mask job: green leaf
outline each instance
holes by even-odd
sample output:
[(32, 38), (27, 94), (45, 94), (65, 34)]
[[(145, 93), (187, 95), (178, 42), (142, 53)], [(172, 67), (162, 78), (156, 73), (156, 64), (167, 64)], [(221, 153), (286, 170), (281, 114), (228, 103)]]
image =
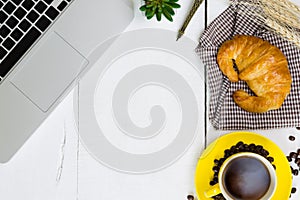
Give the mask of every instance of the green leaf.
[(162, 12), (163, 14), (168, 20), (172, 22), (173, 20), (172, 16), (170, 15), (166, 9), (163, 9)]
[(168, 6), (165, 6), (167, 7), (163, 8), (167, 10), (169, 14), (174, 15), (175, 15), (175, 13), (173, 9), (174, 8), (172, 8)]
[(148, 4), (147, 3), (146, 8), (150, 8), (154, 6), (154, 4)]
[(139, 8), (141, 12), (142, 11), (146, 11), (146, 5), (144, 5)]
[(178, 2), (178, 0), (169, 0), (169, 2)]
[(162, 13), (161, 12), (157, 12), (156, 15), (156, 19), (159, 21), (161, 21), (161, 17)]
[(172, 7), (173, 8), (180, 8), (181, 6), (179, 4), (171, 2), (168, 2), (164, 3)]
[(147, 19), (151, 19), (155, 14), (155, 13), (156, 12), (151, 9), (147, 10), (146, 11), (146, 15)]
[(152, 9), (154, 12), (157, 8), (157, 5), (156, 5), (152, 7)]

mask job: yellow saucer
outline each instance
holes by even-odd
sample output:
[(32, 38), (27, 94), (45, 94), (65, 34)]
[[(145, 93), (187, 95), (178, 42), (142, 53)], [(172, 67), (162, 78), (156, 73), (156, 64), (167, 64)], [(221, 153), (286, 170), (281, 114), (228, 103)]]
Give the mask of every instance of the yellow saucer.
[(224, 150), (229, 148), (233, 145), (240, 141), (249, 144), (253, 143), (256, 145), (262, 145), (264, 149), (268, 150), (270, 154), (274, 159), (273, 163), (276, 167), (277, 183), (277, 188), (272, 199), (273, 200), (288, 200), (289, 198), (292, 186), (292, 176), (289, 162), (287, 160), (285, 155), (279, 147), (273, 142), (267, 138), (259, 134), (254, 133), (250, 132), (233, 132), (220, 137), (212, 143), (205, 149), (200, 158), (198, 162), (195, 174), (195, 182), (196, 192), (199, 200), (211, 199), (213, 198), (206, 198), (203, 193), (211, 187), (209, 183), (212, 179), (214, 173), (212, 169), (214, 165), (214, 159), (221, 159), (224, 155)]

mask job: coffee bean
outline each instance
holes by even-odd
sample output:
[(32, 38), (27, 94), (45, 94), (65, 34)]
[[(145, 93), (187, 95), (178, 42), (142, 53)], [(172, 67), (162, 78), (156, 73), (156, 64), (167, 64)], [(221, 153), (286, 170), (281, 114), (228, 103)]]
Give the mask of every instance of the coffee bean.
[(214, 172), (219, 172), (220, 168), (221, 167), (215, 166), (212, 168)]
[(272, 157), (267, 157), (267, 160), (270, 162), (274, 162), (274, 158)]
[(292, 152), (291, 151), (289, 156), (294, 159), (297, 158), (298, 155), (296, 154), (298, 153)]
[(210, 183), (208, 183), (212, 186), (218, 183), (214, 181), (210, 181)]
[(299, 165), (300, 163), (300, 158), (296, 158), (295, 160), (295, 164)]
[(289, 156), (286, 156), (287, 159), (290, 163), (292, 160), (293, 159)]
[(275, 170), (276, 170), (276, 167), (273, 163), (272, 165)]
[(259, 151), (263, 149), (264, 148), (260, 145), (258, 145), (257, 144), (256, 149), (260, 150)]
[(213, 180), (213, 181), (218, 182), (218, 177), (214, 177)]
[(213, 178), (218, 178), (218, 172), (215, 172)]
[(219, 164), (219, 160), (217, 159), (215, 159), (214, 162), (214, 164), (218, 165)]
[(226, 149), (224, 152), (224, 157), (226, 158), (230, 156), (230, 150)]
[(224, 163), (225, 159), (226, 158), (223, 158), (219, 159), (219, 166), (218, 164), (219, 167)]
[(241, 148), (241, 147), (244, 143), (241, 141), (239, 141), (236, 145), (237, 148)]
[(216, 200), (226, 200), (222, 194), (221, 194), (214, 196), (213, 199)]
[(234, 149), (233, 154), (239, 153), (241, 151), (238, 149)]
[(298, 176), (299, 171), (297, 170), (299, 169), (294, 169), (293, 171), (292, 169), (292, 174), (296, 176)]
[(297, 190), (294, 186), (291, 190), (291, 193), (296, 193)]
[(192, 195), (188, 195), (187, 198), (189, 200), (194, 200), (194, 196)]
[(269, 154), (269, 152), (268, 151), (264, 149), (264, 153), (267, 157)]
[[(298, 167), (300, 168), (300, 162), (298, 162), (296, 163)], [(300, 170), (300, 169), (299, 169), (299, 170)]]
[(300, 149), (297, 149), (297, 153), (299, 157), (300, 155)]
[(251, 150), (252, 152), (256, 150), (255, 149), (256, 145), (252, 143), (249, 145), (250, 152)]
[(290, 137), (289, 135), (289, 140), (291, 141), (295, 141), (295, 137), (291, 135)]
[(300, 130), (300, 127), (296, 127), (297, 130)]
[(236, 146), (234, 144), (232, 147), (231, 145), (230, 151), (231, 153), (235, 151), (234, 150), (236, 149)]

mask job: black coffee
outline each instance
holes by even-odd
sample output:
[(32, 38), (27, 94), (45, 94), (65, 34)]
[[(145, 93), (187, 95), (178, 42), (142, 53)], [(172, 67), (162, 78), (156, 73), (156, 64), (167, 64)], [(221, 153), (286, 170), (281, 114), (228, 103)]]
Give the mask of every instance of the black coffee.
[(231, 194), (232, 198), (238, 200), (238, 199), (247, 200), (257, 200), (264, 196), (264, 195), (268, 190), (271, 181), (270, 179), (270, 175), (265, 165), (260, 161), (256, 159), (251, 157), (244, 156), (240, 157), (234, 159), (229, 163), (224, 171), (223, 180), (224, 185), (227, 193)]

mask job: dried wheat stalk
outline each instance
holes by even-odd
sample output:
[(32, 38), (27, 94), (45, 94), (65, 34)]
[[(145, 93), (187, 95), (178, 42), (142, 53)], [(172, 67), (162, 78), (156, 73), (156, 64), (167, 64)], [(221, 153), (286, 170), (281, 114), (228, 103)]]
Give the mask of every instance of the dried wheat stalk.
[(255, 0), (249, 1), (237, 1), (233, 4), (238, 5), (242, 5), (248, 8), (247, 10), (242, 9), (238, 11), (240, 14), (244, 14), (248, 15), (253, 16), (253, 20), (255, 20), (263, 23), (267, 29), (281, 35), (288, 40), (294, 43), (300, 47), (300, 8), (295, 4), (287, 0)]

